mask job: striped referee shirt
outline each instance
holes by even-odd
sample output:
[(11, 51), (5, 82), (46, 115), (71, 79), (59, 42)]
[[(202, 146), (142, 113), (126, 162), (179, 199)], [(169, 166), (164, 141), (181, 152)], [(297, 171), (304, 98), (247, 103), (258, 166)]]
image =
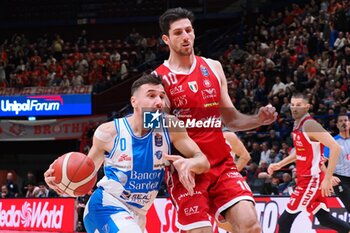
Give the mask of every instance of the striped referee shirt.
[[(343, 176), (350, 177), (350, 138), (345, 139), (339, 134), (334, 137), (334, 138), (341, 147), (341, 153), (334, 172), (335, 174)], [(327, 158), (329, 158), (329, 149), (330, 148), (326, 147), (324, 149), (324, 156)]]

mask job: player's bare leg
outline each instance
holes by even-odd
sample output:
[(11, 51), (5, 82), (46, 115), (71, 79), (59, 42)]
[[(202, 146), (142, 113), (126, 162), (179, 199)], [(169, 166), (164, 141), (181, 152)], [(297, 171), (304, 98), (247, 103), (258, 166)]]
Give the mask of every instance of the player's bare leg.
[(234, 230), (230, 223), (226, 221), (224, 222), (217, 222), (219, 221), (216, 222), (218, 227), (225, 230), (227, 232), (233, 233), (234, 231)]
[(242, 200), (235, 205), (228, 209), (225, 214), (225, 218), (227, 222), (229, 222), (232, 228), (225, 230), (233, 230), (233, 232), (238, 233), (261, 233), (261, 229), (260, 225), (258, 221), (257, 214), (254, 205), (251, 201)]
[(202, 228), (198, 228), (191, 230), (187, 231), (187, 233), (213, 233), (213, 231), (212, 227), (200, 227)]

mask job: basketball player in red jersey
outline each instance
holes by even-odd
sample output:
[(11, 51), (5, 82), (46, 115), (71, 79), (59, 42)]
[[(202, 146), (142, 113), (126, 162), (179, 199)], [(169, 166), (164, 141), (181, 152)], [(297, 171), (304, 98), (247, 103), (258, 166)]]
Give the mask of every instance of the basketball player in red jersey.
[[(216, 122), (222, 120), (226, 127), (236, 130), (245, 130), (272, 123), (276, 118), (275, 108), (270, 105), (261, 108), (258, 114), (253, 116), (244, 115), (235, 109), (228, 94), (227, 83), (221, 64), (217, 61), (195, 56), (193, 47), (195, 36), (192, 24), (194, 18), (192, 12), (182, 8), (174, 8), (166, 11), (159, 20), (163, 40), (168, 46), (170, 50), (169, 58), (153, 72), (162, 76), (169, 102), (170, 112), (186, 122), (192, 121), (203, 121)], [(256, 233), (261, 231), (258, 221), (251, 190), (237, 169), (230, 152), (230, 148), (225, 141), (221, 127), (215, 124), (202, 129), (198, 124), (187, 128), (188, 133), (206, 155), (211, 165), (211, 169), (208, 173), (195, 177), (196, 184), (194, 193), (191, 197), (181, 184), (175, 170), (171, 177), (171, 182), (168, 186), (174, 203), (177, 209), (178, 216), (176, 225), (181, 230), (193, 233), (202, 232), (200, 233), (213, 232), (209, 219), (209, 215), (213, 216), (218, 220), (229, 222), (237, 232)]]
[[(296, 165), (297, 185), (287, 205), (286, 209), (279, 218), (279, 233), (289, 233), (291, 229), (293, 222), (300, 212), (304, 210), (315, 215), (319, 221), (321, 225), (336, 230), (341, 233), (348, 233), (350, 229), (350, 225), (332, 216), (328, 211), (326, 201), (326, 197), (331, 195), (333, 191), (332, 182), (332, 177), (340, 152), (341, 148), (329, 133), (315, 120), (308, 114), (309, 107), (308, 98), (304, 95), (299, 93), (293, 95), (291, 99), (291, 107), (292, 115), (295, 120), (294, 129), (292, 133), (293, 137), (294, 149), (290, 155), (279, 162), (271, 164), (268, 169), (269, 175), (290, 163), (296, 161)], [(324, 161), (323, 154), (323, 150), (324, 146), (329, 147), (330, 151), (329, 163), (325, 172), (321, 169)]]

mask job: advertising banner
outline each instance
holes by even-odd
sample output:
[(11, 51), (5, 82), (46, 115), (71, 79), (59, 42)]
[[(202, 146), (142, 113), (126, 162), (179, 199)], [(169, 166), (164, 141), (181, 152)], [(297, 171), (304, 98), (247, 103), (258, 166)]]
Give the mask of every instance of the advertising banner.
[[(75, 215), (75, 198), (12, 198), (10, 199), (0, 199), (0, 230), (23, 230), (53, 232), (74, 232), (76, 216)], [(180, 233), (175, 224), (176, 218), (176, 212), (175, 208), (169, 199), (163, 198), (157, 198), (147, 214), (146, 233)], [(255, 197), (257, 214), (262, 229), (262, 233), (278, 233), (278, 227), (277, 223), (280, 215), (284, 210), (286, 205), (290, 197)], [(295, 220), (291, 229), (291, 233), (337, 233), (334, 231), (322, 227), (314, 216), (309, 216), (302, 211)], [(344, 221), (350, 223), (350, 214), (346, 212), (338, 198), (332, 197), (328, 199), (328, 204), (332, 215)], [(211, 219), (214, 233), (226, 233), (225, 230), (218, 228), (215, 221)]]
[(45, 94), (45, 95), (66, 94), (91, 94), (93, 86), (91, 85), (83, 85), (85, 86), (73, 87), (66, 87), (62, 89), (63, 88), (58, 86), (50, 87), (33, 87), (13, 88), (4, 88), (0, 87), (0, 96), (21, 95), (36, 95), (41, 94), (39, 95)]
[(76, 139), (80, 139), (85, 131), (102, 123), (108, 120), (106, 115), (98, 115), (96, 116), (92, 116), (69, 118), (46, 120), (29, 121), (23, 120), (0, 120), (0, 141), (24, 141), (47, 140), (57, 140)]
[[(179, 231), (175, 224), (176, 218), (176, 210), (169, 199), (156, 199), (147, 216), (147, 223), (146, 228), (148, 233), (178, 233)], [(263, 197), (255, 196), (257, 214), (262, 229), (262, 233), (278, 233), (278, 224), (277, 226), (278, 219), (284, 210), (289, 200), (289, 197)], [(309, 216), (303, 212), (295, 219), (290, 233), (336, 233), (336, 231), (327, 229), (321, 226), (317, 219), (313, 216)], [(328, 199), (328, 204), (332, 215), (346, 222), (350, 223), (350, 214), (346, 212), (340, 200), (336, 197), (332, 197)], [(226, 233), (226, 231), (217, 227), (217, 225), (214, 220), (211, 220), (213, 227), (213, 233)]]
[(74, 222), (75, 218), (75, 198), (16, 198), (12, 199), (0, 199), (0, 229), (5, 230), (12, 230), (43, 231), (48, 232), (52, 231), (57, 232), (73, 232), (75, 224)]
[(92, 112), (92, 105), (91, 94), (70, 94), (68, 95), (37, 95), (15, 96), (0, 96), (0, 117), (12, 117), (35, 116), (51, 116), (74, 115), (90, 115)]

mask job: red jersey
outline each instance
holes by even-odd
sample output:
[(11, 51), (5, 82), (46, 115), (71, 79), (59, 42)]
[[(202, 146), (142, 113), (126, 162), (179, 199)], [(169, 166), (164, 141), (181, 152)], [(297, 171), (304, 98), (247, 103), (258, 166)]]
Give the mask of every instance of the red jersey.
[[(170, 69), (167, 60), (154, 71), (162, 77), (166, 93), (170, 101), (171, 112), (181, 120), (187, 122), (192, 120), (207, 121), (214, 123), (220, 121), (220, 110), (219, 108), (221, 96), (220, 87), (220, 80), (214, 69), (210, 67), (205, 58), (196, 56), (189, 73), (177, 72)], [(203, 128), (187, 127), (187, 131), (189, 135), (199, 146), (210, 162), (211, 166), (221, 163), (222, 161), (232, 159), (229, 146), (225, 141), (220, 122), (220, 127), (216, 124), (210, 124)]]
[(309, 115), (305, 115), (301, 120), (299, 124), (294, 126), (293, 135), (293, 143), (296, 150), (296, 156), (297, 156), (296, 160), (297, 176), (313, 176), (318, 175), (322, 172), (321, 167), (324, 161), (323, 154), (323, 150), (324, 146), (319, 142), (315, 141), (311, 141), (311, 140), (303, 129), (305, 122), (310, 120), (313, 121), (315, 120)]

